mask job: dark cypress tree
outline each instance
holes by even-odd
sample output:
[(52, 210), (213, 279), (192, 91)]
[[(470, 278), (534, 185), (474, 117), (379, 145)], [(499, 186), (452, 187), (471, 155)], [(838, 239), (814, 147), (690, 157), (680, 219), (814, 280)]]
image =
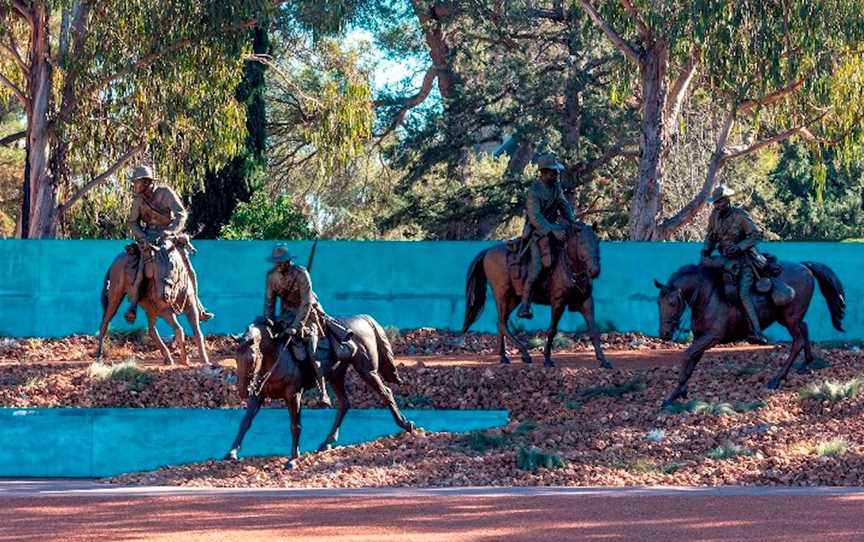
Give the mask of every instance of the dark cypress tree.
[[(192, 196), (188, 231), (197, 238), (213, 239), (217, 237), (223, 225), (229, 222), (239, 201), (248, 202), (259, 180), (266, 171), (265, 148), (266, 144), (265, 67), (262, 63), (249, 61), (246, 65), (243, 79), (236, 89), (236, 99), (246, 106), (246, 125), (248, 133), (244, 150), (219, 171), (206, 173), (203, 189)], [(271, 54), (271, 47), (266, 27), (259, 25), (252, 30), (253, 50), (255, 54)]]

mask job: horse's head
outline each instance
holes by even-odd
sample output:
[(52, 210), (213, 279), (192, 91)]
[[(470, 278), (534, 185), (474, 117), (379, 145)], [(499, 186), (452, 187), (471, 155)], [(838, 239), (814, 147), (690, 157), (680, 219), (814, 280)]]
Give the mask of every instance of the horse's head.
[(243, 400), (247, 399), (249, 386), (254, 377), (260, 373), (263, 360), (263, 354), (261, 350), (261, 345), (263, 337), (262, 330), (258, 325), (253, 323), (248, 326), (246, 331), (242, 334), (234, 337), (237, 344), (237, 381), (238, 393)]
[(592, 227), (581, 222), (577, 222), (569, 226), (567, 234), (567, 253), (570, 260), (576, 268), (585, 270), (589, 278), (594, 279), (598, 277), (600, 273), (600, 257), (599, 240)]
[(672, 339), (676, 330), (677, 330), (682, 316), (686, 308), (686, 304), (682, 290), (671, 283), (667, 285), (662, 283), (655, 279), (654, 281), (655, 285), (659, 290), (658, 302), (660, 319), (660, 338), (667, 341)]

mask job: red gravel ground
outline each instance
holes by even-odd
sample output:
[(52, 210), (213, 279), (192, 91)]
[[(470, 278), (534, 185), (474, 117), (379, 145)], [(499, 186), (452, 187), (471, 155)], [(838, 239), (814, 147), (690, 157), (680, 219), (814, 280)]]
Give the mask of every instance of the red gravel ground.
[(111, 540), (116, 541), (258, 541), (293, 540), (329, 542), (425, 542), (442, 539), (449, 542), (614, 540), (729, 541), (751, 540), (765, 542), (858, 541), (864, 539), (860, 516), (863, 494), (844, 496), (573, 496), (437, 496), (312, 498), (220, 496), (136, 497), (27, 497), (1, 498), (0, 541), (30, 542)]

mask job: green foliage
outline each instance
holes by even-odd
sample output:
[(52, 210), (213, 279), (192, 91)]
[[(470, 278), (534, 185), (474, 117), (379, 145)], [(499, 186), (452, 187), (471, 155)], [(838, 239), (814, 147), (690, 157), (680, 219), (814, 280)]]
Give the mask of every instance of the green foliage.
[(456, 441), (457, 446), (466, 447), (471, 450), (478, 453), (485, 453), (491, 450), (503, 447), (508, 443), (506, 438), (500, 435), (491, 435), (486, 431), (472, 431), (466, 435), (459, 437)]
[(388, 339), (391, 344), (396, 344), (402, 340), (402, 334), (400, 329), (396, 326), (385, 326), (384, 329), (386, 335)]
[(132, 199), (131, 191), (122, 182), (105, 185), (93, 190), (66, 214), (62, 223), (62, 230), (65, 237), (75, 239), (124, 239), (128, 237), (127, 219)]
[(848, 442), (845, 438), (840, 437), (818, 443), (815, 449), (816, 455), (820, 457), (842, 457), (848, 450), (849, 446)]
[(238, 204), (230, 221), (221, 231), (220, 238), (225, 239), (246, 239), (265, 240), (274, 239), (289, 240), (308, 239), (313, 237), (314, 233), (305, 216), (298, 212), (288, 196), (273, 198), (264, 191), (260, 191), (255, 193), (249, 202)]
[(666, 435), (666, 431), (662, 429), (652, 429), (647, 433), (645, 438), (650, 442), (657, 443), (661, 442), (665, 439)]
[(856, 397), (864, 388), (864, 378), (857, 377), (844, 382), (836, 381), (827, 381), (811, 384), (806, 386), (799, 391), (799, 398), (803, 401), (817, 401), (821, 402), (826, 401), (835, 402)]
[(644, 379), (639, 374), (623, 384), (601, 385), (594, 386), (588, 388), (579, 394), (579, 397), (584, 400), (605, 396), (606, 397), (613, 397), (617, 398), (630, 393), (637, 393), (645, 390), (647, 386)]
[(396, 396), (396, 402), (400, 409), (430, 409), (435, 408), (434, 400), (427, 396), (419, 394), (407, 396)]
[(535, 472), (541, 468), (550, 469), (558, 469), (567, 467), (567, 462), (557, 454), (549, 452), (545, 452), (535, 447), (521, 447), (517, 450), (516, 459), (517, 468), (531, 472)]
[(126, 389), (132, 391), (140, 391), (149, 386), (152, 381), (152, 375), (144, 369), (139, 367), (137, 361), (132, 358), (121, 363), (112, 365), (95, 362), (89, 366), (88, 371), (90, 378), (97, 381), (112, 380), (123, 382), (126, 384)]
[(754, 411), (766, 406), (764, 402), (757, 400), (746, 402), (740, 402), (733, 404), (722, 402), (708, 402), (695, 399), (685, 402), (674, 403), (663, 408), (663, 410), (666, 414), (673, 415), (687, 413), (691, 414), (696, 413), (703, 413), (713, 416), (727, 416)]
[(706, 454), (706, 458), (717, 460), (727, 460), (742, 456), (748, 456), (753, 455), (751, 451), (739, 445), (727, 440), (720, 446), (713, 449)]

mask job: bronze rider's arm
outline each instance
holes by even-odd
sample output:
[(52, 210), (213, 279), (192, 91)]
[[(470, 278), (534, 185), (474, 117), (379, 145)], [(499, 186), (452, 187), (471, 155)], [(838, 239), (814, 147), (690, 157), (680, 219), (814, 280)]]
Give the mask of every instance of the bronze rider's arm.
[(298, 307), (293, 321), (291, 327), (299, 331), (305, 324), (312, 310), (312, 292), (311, 279), (307, 270), (301, 267), (297, 267), (295, 271), (298, 275), (295, 280), (295, 284), (300, 294), (301, 300), (300, 306)]
[(532, 189), (528, 195), (526, 203), (526, 213), (528, 221), (531, 223), (535, 231), (541, 236), (545, 236), (554, 231), (563, 229), (560, 226), (550, 223), (542, 213), (539, 199)]

